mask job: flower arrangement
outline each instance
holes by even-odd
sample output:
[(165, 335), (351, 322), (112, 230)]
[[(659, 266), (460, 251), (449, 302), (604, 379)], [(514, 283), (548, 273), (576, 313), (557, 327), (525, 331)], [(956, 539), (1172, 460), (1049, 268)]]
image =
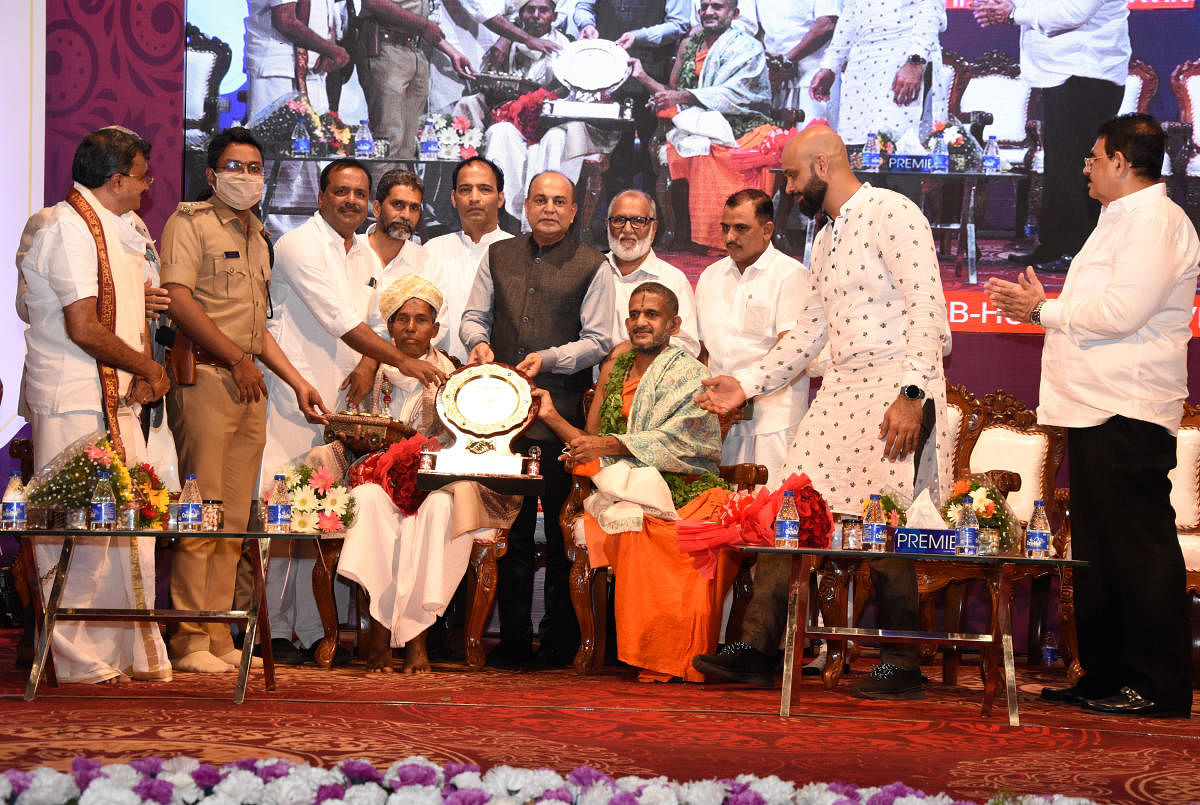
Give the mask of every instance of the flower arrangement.
[(542, 107), (545, 101), (559, 98), (556, 93), (546, 88), (540, 88), (532, 92), (527, 93), (492, 110), (491, 117), (493, 123), (509, 122), (516, 126), (526, 141), (531, 144), (539, 142), (544, 132), (541, 122)]
[(352, 487), (367, 483), (377, 483), (405, 515), (413, 515), (429, 492), (417, 488), (417, 477), (422, 451), (437, 451), (440, 446), (436, 440), (427, 438), (417, 433), (407, 438), (393, 443), (385, 450), (377, 450), (361, 458), (352, 465), (348, 474)]
[[(907, 504), (902, 501), (895, 492), (881, 492), (880, 497), (887, 525), (893, 528), (904, 527), (907, 521), (906, 512)], [(871, 500), (868, 498), (863, 500), (863, 516), (865, 516)]]
[(896, 152), (896, 147), (897, 139), (894, 133), (888, 130), (880, 129), (876, 134), (880, 149), (881, 154), (892, 154)]
[[(484, 772), (476, 764), (451, 762), (442, 767), (418, 755), (393, 762), (383, 773), (365, 759), (345, 759), (329, 770), (276, 758), (238, 760), (219, 767), (185, 756), (166, 759), (150, 757), (112, 765), (77, 756), (67, 773), (40, 766), (31, 772), (12, 769), (0, 774), (0, 803), (35, 802), (50, 805), (116, 803), (203, 803), (227, 805), (246, 803), (282, 803), (312, 805), (328, 802), (435, 805), (520, 805), (524, 803), (598, 805), (816, 805), (826, 803), (929, 803), (933, 805), (952, 805), (955, 801), (945, 793), (929, 794), (899, 782), (883, 786), (859, 786), (841, 781), (799, 784), (773, 776), (761, 777), (745, 774), (736, 777), (679, 782), (663, 777), (613, 776), (585, 765), (563, 775), (552, 770), (496, 766)], [(990, 801), (1016, 805), (1047, 803), (1090, 805), (1088, 799), (1000, 794)]]
[(1003, 495), (995, 488), (982, 484), (978, 481), (962, 479), (953, 483), (951, 496), (941, 509), (941, 514), (951, 528), (955, 527), (959, 520), (964, 503), (963, 498), (969, 495), (972, 499), (972, 505), (981, 528), (996, 528), (1001, 532), (1001, 551), (1010, 550), (1012, 546), (1020, 544), (1019, 526)]
[(354, 147), (351, 129), (332, 111), (319, 115), (313, 108), (307, 97), (298, 93), (292, 93), (268, 106), (249, 122), (248, 127), (270, 153), (287, 153), (291, 148), (293, 131), (298, 121), (308, 130), (314, 155), (352, 155)]
[(925, 143), (927, 149), (932, 150), (939, 132), (948, 148), (958, 148), (965, 145), (965, 134), (961, 126), (952, 124), (945, 121), (933, 123), (930, 134)]
[(47, 507), (51, 506), (84, 507), (90, 504), (101, 472), (109, 472), (118, 507), (133, 500), (132, 481), (129, 471), (117, 455), (105, 431), (96, 431), (74, 442), (57, 455), (47, 466), (30, 480), (28, 499), (30, 505)]
[(301, 533), (329, 533), (343, 530), (353, 523), (355, 512), (354, 501), (345, 485), (341, 483), (329, 468), (323, 466), (315, 468), (306, 463), (295, 466), (289, 466), (282, 469), (291, 501), (291, 531)]
[[(419, 136), (424, 140), (427, 127), (431, 126), (437, 142), (437, 151), (436, 158), (444, 160), (462, 160), (476, 156), (483, 140), (483, 133), (480, 128), (473, 126), (470, 118), (463, 115), (454, 116), (446, 113), (429, 115), (423, 120)], [(421, 153), (426, 154), (425, 150), (421, 147)]]
[(139, 504), (139, 528), (145, 529), (164, 530), (169, 520), (168, 509), (170, 494), (154, 469), (149, 463), (143, 462), (132, 466), (129, 470), (134, 497)]

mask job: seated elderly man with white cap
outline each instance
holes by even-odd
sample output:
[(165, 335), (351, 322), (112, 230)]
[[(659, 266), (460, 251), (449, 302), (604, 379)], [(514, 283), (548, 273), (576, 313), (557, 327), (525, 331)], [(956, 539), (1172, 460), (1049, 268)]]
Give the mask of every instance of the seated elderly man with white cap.
[[(444, 612), (467, 569), (474, 540), (494, 539), (498, 530), (510, 527), (520, 507), (520, 498), (499, 495), (474, 482), (458, 481), (422, 497), (414, 486), (422, 439), (416, 437), (360, 459), (350, 471), (357, 514), (346, 535), (337, 573), (361, 585), (368, 595), (372, 624), (368, 670), (391, 672), (393, 647), (405, 646), (405, 673), (425, 673), (431, 669), (425, 647), (425, 631)], [(379, 308), (397, 348), (408, 356), (427, 360), (449, 375), (455, 368), (449, 358), (430, 344), (441, 328), (436, 318), (444, 297), (434, 285), (418, 275), (403, 275), (380, 293)], [(444, 447), (453, 440), (433, 408), (436, 390), (386, 366), (379, 371), (370, 400), (374, 410), (406, 423), (426, 439), (437, 439)]]

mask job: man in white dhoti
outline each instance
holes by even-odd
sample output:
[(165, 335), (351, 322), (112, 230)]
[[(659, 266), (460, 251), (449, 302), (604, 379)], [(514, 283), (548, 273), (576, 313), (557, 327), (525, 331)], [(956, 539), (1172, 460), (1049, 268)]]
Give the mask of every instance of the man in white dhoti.
[[(146, 461), (146, 447), (138, 420), (138, 407), (161, 397), (169, 387), (165, 369), (151, 358), (144, 293), (148, 262), (158, 262), (152, 239), (135, 211), (153, 180), (149, 166), (150, 144), (126, 129), (111, 127), (88, 134), (76, 150), (72, 169), (73, 187), (35, 235), (21, 266), (27, 317), (24, 401), (32, 427), (35, 465), (41, 469), (72, 443), (92, 433), (104, 430), (126, 462)], [(67, 682), (100, 682), (123, 678), (170, 680), (171, 669), (160, 633), (151, 623), (102, 625), (66, 621), (55, 626), (52, 645), (58, 679)], [(62, 607), (153, 608), (154, 601), (145, 596), (154, 589), (154, 538), (80, 538), (61, 603)], [(62, 540), (38, 539), (35, 549), (38, 576), (55, 567)], [(43, 581), (44, 595), (49, 596), (53, 573)]]
[(864, 144), (867, 133), (889, 130), (899, 137), (911, 129), (923, 134), (920, 127), (946, 118), (946, 110), (926, 109), (933, 80), (942, 69), (939, 35), (947, 26), (945, 3), (941, 0), (844, 0), (842, 12), (810, 88), (811, 96), (818, 101), (828, 101), (835, 78), (839, 73), (841, 82), (837, 130), (847, 144)]
[[(497, 529), (509, 527), (520, 508), (521, 498), (497, 495), (473, 482), (458, 482), (428, 494), (413, 514), (405, 513), (379, 483), (362, 483), (351, 490), (356, 503), (356, 519), (347, 531), (337, 573), (361, 585), (368, 594), (372, 622), (368, 670), (392, 671), (392, 647), (406, 647), (404, 673), (426, 673), (431, 669), (425, 646), (425, 631), (444, 612), (466, 571), (474, 540), (495, 538)], [(430, 345), (440, 329), (436, 314), (443, 304), (442, 293), (428, 281), (414, 274), (397, 278), (379, 297), (378, 311), (387, 323), (396, 347), (412, 357), (427, 360), (449, 374), (454, 368), (446, 354)], [(419, 433), (447, 445), (453, 440), (434, 411), (434, 391), (386, 366), (378, 375), (373, 398), (374, 409), (410, 425)]]
[[(844, 143), (830, 128), (815, 125), (788, 143), (782, 159), (788, 189), (808, 215), (822, 207), (833, 222), (817, 235), (809, 271), (813, 293), (797, 323), (757, 364), (705, 382), (711, 386), (700, 402), (711, 410), (727, 411), (751, 396), (779, 388), (803, 371), (826, 343), (830, 350), (830, 365), (785, 461), (782, 473), (806, 472), (834, 512), (860, 514), (864, 497), (888, 485), (909, 498), (928, 487), (936, 503), (950, 485), (950, 444), (946, 415), (942, 357), (949, 344), (949, 330), (937, 259), (929, 225), (914, 205), (899, 194), (859, 183), (851, 170)], [(741, 640), (716, 655), (696, 656), (694, 666), (714, 677), (769, 685), (785, 617), (789, 562), (786, 556), (757, 561), (753, 596), (746, 613)], [(871, 575), (880, 627), (915, 630), (918, 626), (916, 576), (910, 560), (872, 560)], [(910, 699), (923, 697), (917, 645), (883, 644), (876, 669), (852, 687), (851, 694), (866, 698)]]

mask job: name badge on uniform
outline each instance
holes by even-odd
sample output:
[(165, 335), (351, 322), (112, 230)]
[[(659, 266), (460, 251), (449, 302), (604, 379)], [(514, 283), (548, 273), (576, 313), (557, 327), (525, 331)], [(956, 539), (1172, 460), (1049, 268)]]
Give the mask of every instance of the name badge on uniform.
[(224, 252), (224, 258), (229, 259), (235, 259), (240, 257), (240, 252), (235, 250), (233, 251), (228, 251)]

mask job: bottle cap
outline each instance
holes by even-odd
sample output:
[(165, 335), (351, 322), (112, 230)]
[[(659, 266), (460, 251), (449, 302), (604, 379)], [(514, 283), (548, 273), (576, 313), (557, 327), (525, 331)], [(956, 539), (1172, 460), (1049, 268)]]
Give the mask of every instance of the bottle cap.
[(15, 470), (10, 473), (10, 478), (17, 478), (19, 479), (21, 475), (20, 471)]
[(968, 495), (967, 495), (963, 497), (963, 503), (966, 504), (973, 504), (973, 501), (974, 502), (972, 497)]
[(784, 492), (784, 496), (787, 497), (794, 497), (794, 491), (788, 490)]
[(1035, 500), (1034, 503), (1035, 507), (1044, 505), (1044, 501), (1042, 500)]
[(881, 495), (879, 494), (871, 494), (869, 499), (873, 501), (877, 500), (881, 500)]
[(194, 473), (187, 473), (185, 476), (185, 480), (195, 480), (196, 478), (196, 474)]
[(108, 480), (111, 478), (111, 474), (107, 472), (100, 472), (98, 476), (100, 480)]
[(278, 481), (285, 480), (285, 475), (282, 473), (278, 473), (274, 475), (274, 480)]

